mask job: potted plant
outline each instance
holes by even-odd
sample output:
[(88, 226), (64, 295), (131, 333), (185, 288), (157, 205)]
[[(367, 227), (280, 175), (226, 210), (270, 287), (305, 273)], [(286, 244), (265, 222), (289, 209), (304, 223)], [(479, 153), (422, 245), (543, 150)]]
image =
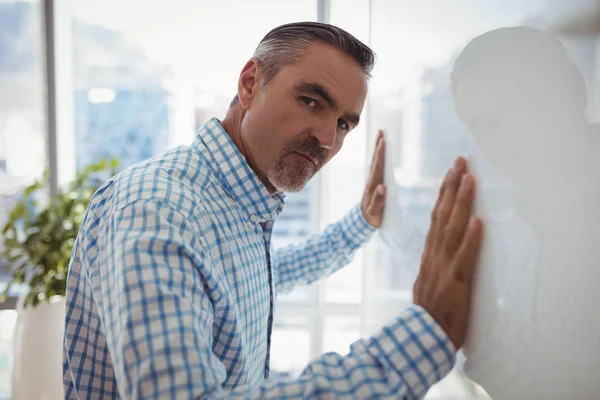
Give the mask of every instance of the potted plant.
[(75, 180), (52, 196), (47, 196), (49, 172), (45, 173), (42, 179), (25, 188), (21, 197), (10, 212), (8, 220), (1, 232), (4, 245), (0, 258), (7, 262), (12, 278), (0, 297), (0, 301), (4, 301), (13, 285), (23, 285), (25, 289), (17, 304), (18, 318), (14, 336), (13, 399), (48, 398), (64, 398), (62, 384), (62, 346), (65, 311), (64, 299), (68, 269), (74, 243), (91, 197), (109, 175), (115, 174), (119, 162), (102, 160), (77, 172)]

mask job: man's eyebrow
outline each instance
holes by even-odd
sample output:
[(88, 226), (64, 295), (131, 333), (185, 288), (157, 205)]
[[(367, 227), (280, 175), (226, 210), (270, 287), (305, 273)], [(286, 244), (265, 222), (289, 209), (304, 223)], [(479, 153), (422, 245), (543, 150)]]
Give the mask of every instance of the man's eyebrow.
[(360, 117), (358, 114), (352, 113), (346, 113), (341, 117), (344, 119), (348, 121), (352, 127), (356, 127), (359, 123), (360, 121)]
[[(324, 86), (318, 83), (312, 82), (301, 82), (295, 85), (296, 91), (308, 93), (321, 98), (333, 109), (338, 109), (338, 103)], [(346, 113), (341, 117), (345, 119), (354, 127), (358, 125), (360, 121), (360, 116), (355, 113)]]
[(331, 108), (336, 109), (338, 108), (338, 103), (324, 86), (318, 83), (310, 82), (301, 82), (295, 86), (296, 90), (303, 92), (309, 93), (313, 95), (317, 96), (323, 99)]

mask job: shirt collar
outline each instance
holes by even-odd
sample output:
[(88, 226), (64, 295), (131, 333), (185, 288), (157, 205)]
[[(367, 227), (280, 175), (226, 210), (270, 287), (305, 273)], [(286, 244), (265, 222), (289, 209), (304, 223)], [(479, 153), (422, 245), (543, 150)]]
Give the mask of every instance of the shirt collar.
[(209, 162), (208, 166), (215, 174), (220, 184), (225, 190), (244, 210), (253, 222), (262, 222), (275, 219), (284, 208), (284, 195), (280, 193), (271, 195), (255, 173), (223, 127), (218, 119), (212, 118), (201, 127), (197, 134), (194, 144), (202, 153), (206, 153)]

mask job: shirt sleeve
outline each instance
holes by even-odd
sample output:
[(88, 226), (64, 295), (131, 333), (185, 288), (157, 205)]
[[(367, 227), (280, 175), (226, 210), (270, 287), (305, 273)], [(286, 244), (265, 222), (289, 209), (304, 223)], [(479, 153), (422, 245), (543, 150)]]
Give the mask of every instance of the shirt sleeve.
[(325, 276), (329, 275), (350, 262), (357, 250), (371, 238), (376, 229), (368, 224), (363, 215), (359, 205), (357, 205), (339, 222), (327, 226), (323, 233), (311, 236), (306, 241), (284, 247), (273, 252), (272, 263), (274, 271), (276, 291), (282, 293), (290, 291), (296, 286), (309, 284)]
[(421, 307), (411, 306), (398, 318), (370, 338), (356, 341), (347, 355), (326, 354), (309, 364), (297, 380), (267, 380), (256, 386), (241, 385), (230, 391), (222, 388), (227, 376), (224, 364), (213, 352), (213, 306), (208, 294), (216, 289), (207, 265), (208, 257), (198, 255), (202, 244), (187, 227), (185, 218), (172, 208), (164, 205), (138, 202), (114, 212), (106, 229), (106, 250), (110, 255), (106, 264), (91, 273), (93, 279), (99, 279), (100, 292), (94, 295), (113, 365), (119, 392), (122, 398), (133, 399), (309, 399), (342, 398), (420, 398), (436, 382), (449, 372), (454, 362), (454, 347), (437, 323)]
[(244, 399), (421, 399), (431, 386), (447, 375), (455, 361), (455, 350), (451, 342), (436, 322), (421, 307), (413, 306), (408, 308), (392, 323), (386, 326), (369, 339), (361, 339), (352, 345), (348, 354), (326, 353), (308, 365), (298, 379), (286, 381), (267, 380), (261, 386), (254, 388), (239, 387), (228, 393), (220, 393), (214, 398)]

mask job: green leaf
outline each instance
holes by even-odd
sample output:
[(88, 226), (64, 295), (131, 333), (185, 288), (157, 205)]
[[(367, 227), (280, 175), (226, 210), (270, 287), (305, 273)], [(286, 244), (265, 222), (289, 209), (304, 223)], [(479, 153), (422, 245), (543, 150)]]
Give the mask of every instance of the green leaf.
[(28, 260), (21, 258), (20, 260), (10, 265), (10, 269), (13, 274), (13, 282), (19, 284), (23, 283), (24, 278), (25, 280), (26, 271), (29, 266), (29, 264)]
[(0, 294), (0, 303), (2, 303), (7, 299), (8, 295), (9, 292), (12, 285), (12, 283), (9, 283), (5, 289)]
[(27, 307), (33, 304), (34, 297), (35, 298), (37, 298), (37, 293), (32, 290), (30, 290), (25, 297), (23, 303), (24, 307)]
[(43, 182), (49, 182), (50, 180), (50, 169), (45, 169), (44, 173), (42, 178)]
[(34, 192), (44, 187), (43, 182), (37, 181), (36, 182), (29, 186), (25, 188), (23, 193), (23, 197), (27, 198), (31, 196)]
[(13, 275), (13, 277), (12, 282), (16, 284), (21, 284), (25, 281), (24, 280), (25, 275), (23, 271), (16, 271)]
[(29, 288), (24, 301), (25, 306), (35, 306), (55, 295), (64, 295), (66, 290), (66, 280), (73, 247), (81, 224), (92, 196), (104, 182), (108, 174), (113, 175), (120, 162), (114, 158), (108, 162), (103, 159), (76, 172), (75, 178), (68, 186), (59, 188), (58, 193), (38, 203), (39, 195), (44, 193), (51, 175), (47, 169), (43, 177), (26, 188), (10, 212), (8, 221), (2, 228), (0, 242), (4, 243), (4, 250), (0, 253), (0, 257), (8, 261), (12, 277), (10, 284), (27, 284)]

